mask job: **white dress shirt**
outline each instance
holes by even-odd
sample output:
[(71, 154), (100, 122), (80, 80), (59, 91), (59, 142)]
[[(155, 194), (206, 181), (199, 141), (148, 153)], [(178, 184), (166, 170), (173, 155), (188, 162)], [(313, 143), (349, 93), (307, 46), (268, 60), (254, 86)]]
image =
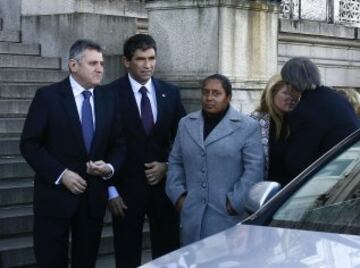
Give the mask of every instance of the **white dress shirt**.
[(157, 117), (157, 107), (156, 94), (154, 86), (152, 82), (152, 79), (150, 79), (143, 85), (139, 83), (128, 74), (128, 76), (134, 95), (137, 105), (140, 117), (141, 117), (141, 101), (142, 95), (140, 91), (140, 88), (144, 86), (147, 90), (147, 95), (150, 101), (152, 112), (154, 125), (156, 123)]
[[(69, 77), (70, 83), (75, 100), (80, 122), (82, 122), (82, 111), (81, 113), (84, 97), (82, 93), (82, 92), (87, 89), (83, 88), (71, 75)], [(86, 90), (90, 91), (92, 93), (90, 97), (90, 105), (91, 103), (94, 130), (95, 130), (95, 115), (94, 98), (93, 94), (95, 89), (91, 88)]]
[[(92, 114), (94, 130), (95, 130), (95, 122), (96, 124), (95, 117), (94, 96), (94, 88), (86, 89), (81, 86), (72, 76), (73, 75), (69, 75), (69, 79), (72, 91), (75, 101), (80, 121), (81, 123), (82, 117), (82, 111), (81, 113), (84, 97), (82, 93), (84, 90), (88, 90), (92, 93), (90, 97), (90, 102), (92, 110)], [(114, 167), (110, 164), (106, 164), (110, 167), (111, 171), (110, 175), (106, 177), (103, 177), (104, 180), (111, 178), (114, 172)], [(62, 176), (66, 170), (66, 168), (60, 175), (55, 182), (55, 184), (60, 184)]]

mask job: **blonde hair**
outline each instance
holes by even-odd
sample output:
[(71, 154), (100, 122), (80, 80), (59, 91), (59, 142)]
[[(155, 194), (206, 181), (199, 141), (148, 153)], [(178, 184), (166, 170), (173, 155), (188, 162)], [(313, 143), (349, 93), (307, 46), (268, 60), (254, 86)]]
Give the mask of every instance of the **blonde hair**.
[[(282, 78), (280, 74), (276, 74), (271, 77), (268, 82), (261, 96), (260, 102), (260, 106), (255, 111), (261, 112), (268, 113), (270, 118), (274, 121), (275, 125), (275, 131), (276, 139), (279, 139), (281, 131), (284, 126), (284, 116), (282, 112), (274, 105), (274, 97), (286, 83)], [(289, 134), (289, 130), (286, 125), (286, 136), (290, 135)]]
[(352, 105), (357, 115), (360, 116), (360, 93), (353, 88), (338, 88), (335, 90), (344, 96), (345, 96)]

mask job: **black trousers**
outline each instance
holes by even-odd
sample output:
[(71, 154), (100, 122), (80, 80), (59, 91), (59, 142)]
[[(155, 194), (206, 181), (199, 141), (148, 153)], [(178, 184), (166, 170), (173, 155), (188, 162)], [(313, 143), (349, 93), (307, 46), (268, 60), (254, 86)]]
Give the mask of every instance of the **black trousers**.
[(36, 260), (39, 268), (68, 268), (69, 236), (71, 231), (71, 268), (90, 268), (95, 267), (102, 229), (103, 217), (98, 217), (94, 218), (90, 216), (87, 198), (82, 198), (77, 212), (73, 217), (68, 219), (56, 218), (51, 218), (41, 215), (34, 215), (34, 247)]
[(128, 207), (124, 217), (119, 217), (113, 216), (112, 220), (113, 224), (114, 242), (116, 265), (117, 268), (134, 268), (141, 265), (142, 239), (145, 215), (147, 215), (149, 222), (151, 246), (153, 259), (179, 248), (179, 219), (175, 209), (163, 190), (160, 190), (156, 187), (149, 187), (146, 196), (137, 195), (129, 197), (123, 196), (125, 202)]

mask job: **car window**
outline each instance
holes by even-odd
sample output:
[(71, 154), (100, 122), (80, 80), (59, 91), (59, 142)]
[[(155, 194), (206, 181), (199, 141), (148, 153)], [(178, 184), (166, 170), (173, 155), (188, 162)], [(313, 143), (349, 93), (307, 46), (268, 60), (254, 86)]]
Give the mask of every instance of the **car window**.
[(360, 234), (360, 140), (334, 159), (321, 169), (286, 201), (276, 212), (273, 216), (270, 225), (273, 226), (333, 232), (351, 234)]

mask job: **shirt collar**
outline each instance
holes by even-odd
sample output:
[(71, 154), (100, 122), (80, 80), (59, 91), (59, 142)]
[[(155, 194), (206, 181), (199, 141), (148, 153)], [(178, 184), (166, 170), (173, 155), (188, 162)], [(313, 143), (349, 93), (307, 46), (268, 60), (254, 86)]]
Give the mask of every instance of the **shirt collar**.
[(153, 87), (152, 86), (152, 80), (151, 78), (143, 85), (138, 82), (128, 73), (128, 77), (133, 91), (134, 93), (138, 93), (141, 87), (143, 87), (143, 86), (147, 88), (148, 93), (152, 94)]
[[(72, 89), (73, 95), (74, 93), (74, 97), (76, 97), (80, 95), (85, 90), (87, 90), (81, 86), (74, 78), (72, 75), (69, 75), (70, 84)], [(93, 94), (94, 88), (90, 88), (91, 89), (87, 89)]]

